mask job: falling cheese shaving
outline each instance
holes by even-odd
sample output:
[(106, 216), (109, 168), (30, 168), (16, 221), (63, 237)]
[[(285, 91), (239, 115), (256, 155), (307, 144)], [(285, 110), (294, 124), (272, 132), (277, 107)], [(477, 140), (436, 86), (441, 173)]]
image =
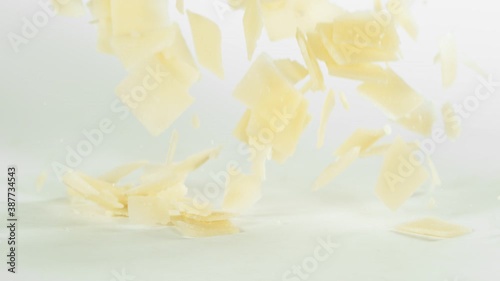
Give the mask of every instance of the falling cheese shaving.
[(432, 239), (438, 239), (453, 238), (457, 237), (462, 236), (471, 232), (471, 229), (455, 224), (450, 223), (436, 218), (425, 218), (421, 219), (407, 223), (402, 224), (395, 227), (394, 231), (404, 234), (420, 237)]
[(354, 148), (358, 147), (361, 153), (365, 152), (369, 148), (379, 140), (386, 135), (390, 134), (390, 128), (386, 128), (378, 130), (360, 129), (356, 129), (354, 133), (335, 151), (334, 155), (339, 157), (349, 152)]
[(244, 31), (246, 40), (247, 52), (247, 56), (248, 60), (251, 60), (256, 47), (257, 42), (261, 35), (263, 26), (262, 19), (260, 11), (260, 0), (246, 0), (246, 6), (245, 13), (243, 19)]
[(325, 186), (332, 181), (339, 175), (343, 172), (358, 158), (360, 150), (359, 147), (354, 147), (347, 152), (338, 157), (335, 162), (328, 166), (320, 175), (315, 181), (313, 186), (313, 190), (317, 190)]
[(401, 125), (409, 130), (420, 134), (424, 136), (431, 136), (433, 126), (436, 120), (436, 115), (434, 110), (434, 106), (428, 102), (423, 102), (421, 105), (406, 115), (398, 119), (397, 122)]
[(171, 135), (171, 137), (169, 141), (169, 146), (167, 154), (166, 163), (167, 165), (172, 164), (175, 153), (179, 137), (178, 131), (176, 130), (174, 130)]
[(296, 38), (303, 57), (308, 69), (310, 76), (312, 85), (311, 90), (322, 90), (325, 88), (323, 75), (316, 58), (314, 53), (311, 48), (308, 44), (305, 35), (301, 31), (297, 31)]
[(318, 130), (318, 134), (317, 147), (320, 148), (324, 145), (324, 141), (325, 137), (327, 122), (328, 124), (328, 119), (335, 105), (335, 93), (331, 89), (326, 96), (325, 100), (323, 104), (323, 108), (321, 114), (321, 118), (320, 125)]
[(216, 23), (205, 17), (189, 11), (187, 13), (191, 28), (195, 48), (199, 63), (214, 73), (220, 78), (224, 78), (224, 73), (222, 57), (222, 50), (221, 43), (222, 37), (221, 32)]
[(127, 176), (133, 172), (143, 167), (149, 163), (146, 161), (137, 161), (139, 162), (135, 162), (122, 165), (100, 176), (99, 179), (105, 181), (109, 183), (114, 184), (118, 183), (119, 181)]
[(184, 14), (185, 13), (184, 8), (184, 0), (176, 0), (176, 8), (180, 14)]
[(342, 104), (344, 108), (344, 109), (349, 110), (350, 110), (350, 105), (346, 97), (344, 92), (340, 92), (340, 99)]
[(306, 68), (299, 63), (295, 61), (288, 59), (280, 59), (274, 61), (275, 66), (279, 69), (282, 74), (291, 82), (289, 83), (295, 84), (299, 82), (305, 78), (308, 74), (308, 72)]
[(389, 149), (385, 154), (384, 161), (375, 191), (380, 200), (389, 208), (394, 211), (400, 208), (411, 195), (427, 180), (429, 176), (422, 164), (415, 160), (413, 154), (416, 150), (414, 146), (405, 142), (398, 136)]
[(85, 11), (84, 6), (82, 0), (51, 0), (54, 9), (59, 15), (71, 17), (79, 17), (84, 15)]
[(442, 77), (443, 85), (446, 89), (451, 86), (455, 80), (457, 75), (457, 50), (455, 40), (452, 34), (448, 34), (444, 37), (443, 37), (440, 43), (439, 59), (441, 63), (442, 71)]

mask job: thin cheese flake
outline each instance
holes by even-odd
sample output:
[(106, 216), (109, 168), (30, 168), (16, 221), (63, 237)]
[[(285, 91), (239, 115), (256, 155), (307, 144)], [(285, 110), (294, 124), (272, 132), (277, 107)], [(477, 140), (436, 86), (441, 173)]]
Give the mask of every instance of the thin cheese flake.
[(328, 166), (320, 175), (315, 181), (313, 186), (313, 190), (317, 190), (325, 186), (332, 181), (339, 175), (343, 172), (358, 158), (360, 150), (359, 147), (354, 147), (346, 153), (338, 157), (335, 162)]
[(461, 133), (461, 119), (456, 113), (451, 103), (445, 103), (442, 108), (441, 112), (442, 114), (445, 127), (445, 131), (448, 137), (452, 138), (450, 139), (455, 139), (459, 137)]
[(187, 13), (191, 28), (195, 48), (199, 63), (214, 73), (220, 78), (224, 78), (224, 74), (221, 43), (222, 38), (220, 30), (216, 23), (205, 17), (189, 11)]
[(335, 105), (335, 94), (333, 90), (330, 90), (326, 96), (323, 106), (321, 114), (321, 118), (320, 125), (318, 130), (317, 143), (317, 147), (319, 148), (323, 147), (326, 132), (326, 128), (328, 121), (328, 119)]
[(246, 0), (246, 7), (243, 19), (243, 23), (247, 49), (247, 57), (250, 61), (256, 48), (257, 42), (261, 35), (263, 26), (262, 19), (260, 11), (260, 7), (259, 0)]
[(339, 156), (347, 153), (354, 148), (358, 147), (360, 149), (360, 153), (364, 152), (379, 140), (388, 134), (388, 130), (382, 129), (377, 130), (365, 129), (356, 129), (352, 135), (335, 151), (334, 155)]
[(457, 50), (455, 40), (452, 34), (448, 34), (440, 41), (440, 49), (439, 56), (441, 64), (442, 70), (442, 79), (443, 85), (446, 89), (451, 86), (455, 80), (457, 75)]
[(402, 224), (395, 227), (395, 231), (403, 234), (419, 236), (434, 239), (438, 239), (453, 238), (457, 237), (462, 236), (471, 232), (471, 229), (463, 226), (447, 222), (440, 219), (434, 218), (425, 218), (407, 223)]

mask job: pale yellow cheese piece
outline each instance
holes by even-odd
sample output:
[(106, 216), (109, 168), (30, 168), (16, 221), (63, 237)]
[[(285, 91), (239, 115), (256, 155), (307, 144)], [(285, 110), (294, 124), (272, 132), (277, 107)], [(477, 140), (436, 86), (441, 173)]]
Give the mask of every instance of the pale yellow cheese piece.
[(227, 212), (232, 212), (237, 213), (246, 210), (255, 204), (261, 197), (261, 187), (262, 181), (260, 175), (253, 175), (239, 174), (237, 175), (231, 175), (227, 183), (226, 184), (226, 188), (222, 205), (222, 209)]
[[(117, 185), (104, 181), (98, 178), (95, 178), (86, 174), (77, 171), (78, 176), (94, 187), (102, 196), (103, 193), (111, 199), (113, 198), (117, 200), (121, 205), (126, 206), (127, 202), (126, 197), (126, 188), (117, 186)], [(116, 207), (119, 205), (115, 206)], [(120, 208), (122, 207), (117, 207)]]
[(228, 220), (204, 221), (197, 220), (182, 216), (173, 218), (172, 222), (176, 229), (183, 235), (189, 237), (205, 237), (225, 235), (235, 234), (240, 232), (240, 230)]
[(37, 190), (39, 193), (45, 184), (47, 180), (48, 175), (46, 171), (44, 171), (40, 173), (37, 178), (35, 184)]
[(433, 126), (436, 120), (436, 116), (433, 104), (429, 102), (423, 102), (420, 106), (405, 116), (404, 116), (397, 120), (398, 123), (403, 126), (407, 129), (425, 136), (431, 136)]
[(417, 93), (400, 77), (390, 69), (386, 69), (388, 80), (387, 82), (366, 82), (359, 86), (358, 89), (360, 93), (371, 100), (377, 105), (383, 109), (388, 116), (396, 120), (403, 117), (417, 108), (423, 103), (424, 99)]
[(214, 73), (220, 78), (224, 78), (224, 74), (221, 43), (222, 38), (220, 30), (216, 23), (205, 17), (188, 11), (187, 13), (191, 28), (195, 48), (199, 63)]
[(434, 239), (438, 239), (453, 238), (457, 237), (462, 236), (471, 232), (472, 230), (466, 227), (459, 225), (447, 222), (440, 219), (434, 218), (425, 218), (407, 223), (401, 224), (395, 227), (394, 231), (398, 232), (403, 234), (412, 235)]
[(380, 200), (388, 207), (392, 210), (395, 211), (401, 207), (408, 198), (427, 180), (429, 176), (424, 167), (411, 155), (417, 150), (416, 146), (406, 143), (398, 136), (392, 145), (385, 154), (384, 161), (375, 191)]
[(83, 16), (85, 13), (85, 9), (82, 0), (52, 0), (52, 4), (55, 10), (59, 15), (71, 17), (76, 17)]
[(97, 30), (98, 34), (97, 45), (97, 49), (103, 53), (112, 54), (114, 53), (113, 47), (111, 45), (112, 32), (111, 19), (109, 18), (105, 18), (97, 21)]
[(161, 192), (175, 187), (176, 186), (183, 183), (185, 180), (187, 175), (182, 173), (176, 173), (176, 171), (172, 169), (173, 170), (166, 171), (160, 176), (154, 180), (149, 178), (145, 180), (139, 185), (131, 189), (126, 192), (129, 196), (149, 196), (156, 195)]
[(257, 42), (261, 35), (263, 26), (261, 13), (260, 12), (260, 7), (259, 0), (246, 0), (246, 6), (243, 21), (244, 30), (246, 41), (247, 52), (247, 56), (248, 60), (251, 60), (256, 47)]
[(367, 157), (383, 155), (388, 151), (391, 146), (391, 144), (379, 144), (381, 145), (372, 146), (364, 151), (360, 153), (360, 157)]
[(156, 54), (160, 52), (173, 42), (174, 36), (172, 29), (168, 28), (163, 28), (141, 33), (124, 35), (115, 35), (111, 37), (110, 45), (114, 53), (120, 60), (124, 64), (125, 68), (130, 69), (144, 63)]
[(354, 147), (347, 152), (338, 157), (335, 162), (328, 166), (320, 175), (316, 180), (313, 186), (313, 190), (317, 190), (325, 186), (332, 181), (339, 175), (343, 172), (358, 158), (360, 150), (359, 147)]
[(353, 64), (339, 65), (335, 63), (327, 63), (329, 74), (332, 76), (355, 80), (371, 82), (387, 82), (388, 78), (387, 72), (381, 66), (374, 64), (370, 63), (362, 64)]
[[(90, 0), (87, 5), (95, 20), (108, 19), (112, 18), (111, 17), (111, 0)], [(57, 1), (59, 0), (55, 0), (53, 1)]]
[(445, 131), (448, 137), (452, 138), (450, 139), (455, 139), (459, 137), (461, 133), (462, 128), (461, 127), (461, 122), (460, 118), (456, 113), (451, 103), (445, 103), (443, 106), (441, 111), (445, 127)]
[(154, 225), (158, 224), (165, 225), (170, 222), (169, 208), (155, 196), (129, 196), (128, 199), (128, 216), (130, 220), (134, 223), (150, 225)]
[(387, 129), (372, 130), (370, 129), (363, 129), (359, 128), (361, 129), (356, 129), (352, 135), (335, 151), (334, 156), (341, 156), (347, 153), (353, 149), (353, 148), (358, 147), (361, 153), (365, 152), (369, 148), (379, 140), (391, 132)]
[(169, 147), (167, 152), (166, 163), (168, 165), (172, 163), (174, 158), (177, 145), (179, 137), (178, 131), (175, 128), (171, 135), (169, 142)]
[(135, 116), (148, 130), (154, 136), (160, 135), (166, 129), (192, 104), (194, 100), (188, 93), (187, 85), (177, 80), (173, 71), (169, 70), (162, 59), (161, 55), (156, 55), (155, 57), (143, 65), (134, 69), (130, 75), (117, 87), (116, 92), (121, 101), (129, 106)]
[(184, 0), (176, 0), (176, 8), (180, 14), (184, 14), (185, 13), (184, 8)]
[(252, 113), (250, 109), (246, 110), (242, 117), (239, 121), (233, 133), (236, 138), (245, 143), (248, 143), (248, 138), (247, 129)]
[(192, 124), (193, 128), (198, 129), (200, 128), (201, 124), (200, 119), (198, 115), (193, 115), (192, 120)]
[(308, 74), (308, 72), (306, 68), (299, 63), (295, 61), (288, 59), (280, 59), (274, 61), (275, 66), (276, 66), (281, 73), (287, 78), (290, 83), (295, 84), (299, 82), (305, 78)]
[(269, 38), (273, 41), (289, 38), (293, 38), (298, 30), (305, 32), (313, 31), (316, 25), (321, 22), (331, 21), (335, 16), (340, 15), (344, 10), (326, 0), (262, 0), (261, 4), (264, 23)]
[(167, 28), (169, 24), (168, 9), (168, 0), (111, 0), (111, 17), (113, 29), (113, 35), (118, 36), (139, 36), (155, 30)]
[(441, 63), (442, 71), (442, 76), (443, 86), (447, 88), (451, 86), (456, 79), (457, 73), (457, 50), (455, 40), (452, 34), (448, 34), (441, 39), (440, 46), (439, 59)]
[(121, 165), (114, 169), (100, 176), (99, 179), (113, 184), (118, 183), (119, 181), (133, 172), (145, 166), (148, 162), (146, 161), (137, 161), (139, 162), (126, 163), (128, 164)]
[(217, 147), (208, 149), (197, 154), (191, 156), (185, 159), (184, 161), (177, 163), (175, 168), (178, 173), (188, 173), (194, 171), (200, 167), (208, 161), (217, 157), (222, 149), (222, 147)]
[(340, 92), (340, 99), (341, 103), (344, 108), (344, 109), (349, 110), (350, 110), (350, 105), (346, 97), (344, 92)]
[(312, 84), (312, 90), (324, 90), (325, 87), (324, 82), (324, 78), (316, 57), (312, 49), (308, 44), (307, 40), (303, 32), (297, 31), (296, 38), (302, 55), (307, 66), (310, 77)]
[(435, 187), (441, 186), (442, 182), (436, 167), (434, 162), (430, 156), (431, 155), (427, 155), (427, 164), (431, 174), (432, 181), (432, 185), (433, 189)]
[(317, 147), (319, 148), (323, 147), (324, 143), (325, 136), (327, 123), (328, 123), (328, 119), (335, 105), (335, 93), (331, 89), (326, 96), (323, 106), (321, 114), (321, 118), (320, 125), (318, 130), (318, 134)]

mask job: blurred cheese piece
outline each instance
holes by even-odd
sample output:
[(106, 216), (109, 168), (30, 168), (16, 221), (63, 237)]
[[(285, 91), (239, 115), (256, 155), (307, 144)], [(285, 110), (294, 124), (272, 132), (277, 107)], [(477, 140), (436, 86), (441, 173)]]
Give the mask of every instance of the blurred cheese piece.
[(400, 208), (409, 197), (427, 180), (429, 176), (422, 164), (414, 154), (417, 150), (416, 146), (406, 143), (398, 136), (385, 154), (384, 161), (375, 191), (380, 200), (388, 207), (394, 211)]
[(71, 17), (77, 17), (82, 16), (86, 13), (85, 12), (84, 6), (82, 0), (52, 0), (52, 4), (54, 8), (54, 9), (59, 15)]
[(160, 135), (166, 129), (193, 103), (194, 99), (189, 95), (188, 90), (189, 86), (175, 78), (176, 75), (175, 70), (168, 66), (168, 62), (162, 54), (157, 54), (146, 63), (132, 70), (129, 76), (117, 87), (116, 92), (121, 101), (128, 106), (136, 117), (148, 130), (154, 136)]
[(335, 151), (334, 155), (339, 157), (349, 152), (354, 148), (358, 147), (361, 153), (365, 152), (369, 148), (379, 140), (390, 133), (389, 129), (372, 130), (368, 129), (363, 129), (359, 128), (361, 129), (356, 129), (354, 133)]
[(330, 63), (332, 64), (327, 64), (329, 73), (330, 75), (343, 78), (355, 80), (371, 82), (387, 82), (388, 78), (387, 72), (381, 66), (374, 64), (370, 63), (362, 64), (355, 64), (339, 65), (335, 63)]
[(308, 103), (303, 97), (283, 75), (277, 68), (273, 62), (267, 55), (263, 54), (257, 58), (247, 73), (237, 86), (234, 92), (234, 96), (245, 104), (249, 110), (244, 116), (237, 126), (235, 133), (239, 138), (251, 146), (259, 146), (264, 142), (272, 147), (272, 159), (281, 163), (294, 153), (297, 144), (300, 136), (310, 120), (310, 115), (307, 113)]
[(305, 36), (303, 32), (297, 31), (296, 38), (301, 52), (309, 72), (312, 85), (311, 86), (311, 90), (324, 90), (325, 87), (324, 82), (324, 78), (316, 57), (312, 49), (309, 45)]
[(257, 42), (261, 35), (263, 25), (260, 10), (259, 0), (246, 0), (246, 7), (243, 19), (244, 33), (245, 33), (247, 52), (247, 56), (248, 60), (251, 60), (256, 47)]
[(170, 222), (169, 208), (155, 196), (130, 196), (128, 199), (128, 212), (131, 222), (140, 224), (153, 225), (159, 224), (164, 226)]
[(191, 27), (194, 44), (199, 63), (214, 73), (220, 78), (224, 78), (221, 43), (221, 33), (219, 27), (214, 22), (203, 16), (188, 11), (187, 13)]
[(128, 163), (120, 166), (100, 176), (99, 179), (113, 184), (118, 183), (119, 181), (127, 176), (133, 172), (145, 166), (148, 162), (146, 161), (137, 161), (139, 162)]
[(168, 9), (168, 0), (111, 0), (111, 17), (113, 29), (113, 35), (118, 36), (144, 36), (144, 34), (160, 29), (167, 28), (169, 24)]
[(324, 145), (324, 141), (325, 137), (327, 122), (328, 124), (328, 119), (335, 105), (335, 93), (331, 89), (326, 96), (323, 106), (321, 114), (320, 127), (319, 125), (318, 134), (317, 147), (320, 148)]
[(357, 159), (359, 155), (360, 149), (359, 147), (354, 147), (347, 152), (338, 157), (335, 162), (328, 166), (320, 175), (316, 180), (313, 186), (313, 190), (317, 190), (325, 186), (332, 181), (339, 175), (343, 172)]
[(248, 175), (239, 173), (241, 174), (231, 175), (226, 185), (224, 197), (222, 205), (222, 209), (229, 212), (240, 212), (246, 210), (255, 204), (261, 197), (261, 187), (262, 181), (260, 176), (256, 174)]
[(184, 14), (185, 10), (184, 12), (184, 0), (176, 0), (176, 8), (180, 14)]
[(306, 68), (299, 63), (295, 61), (288, 59), (279, 59), (274, 61), (275, 66), (279, 69), (282, 74), (288, 79), (290, 83), (295, 84), (299, 82), (305, 78), (308, 74), (308, 72)]
[(442, 114), (445, 127), (445, 131), (448, 137), (452, 138), (450, 139), (455, 139), (459, 137), (461, 133), (461, 119), (456, 113), (451, 103), (445, 103), (442, 108), (441, 112)]
[(346, 97), (344, 92), (340, 92), (340, 97), (341, 103), (344, 108), (344, 109), (349, 110), (350, 110), (350, 105)]
[(358, 89), (360, 93), (371, 100), (377, 105), (382, 108), (389, 117), (397, 120), (397, 119), (401, 118), (410, 113), (417, 108), (423, 103), (424, 99), (417, 93), (400, 77), (390, 69), (386, 69), (388, 81), (368, 81), (359, 86)]
[(344, 12), (340, 8), (331, 3), (327, 0), (261, 0), (262, 13), (265, 27), (269, 38), (273, 41), (295, 37), (298, 30), (305, 32), (312, 31), (319, 22), (330, 21), (336, 16)]
[(239, 232), (239, 229), (235, 226), (228, 220), (220, 220), (206, 221), (194, 219), (184, 216), (173, 217), (172, 222), (176, 229), (183, 235), (189, 237), (205, 237), (235, 234)]
[(391, 144), (379, 144), (381, 145), (372, 146), (364, 151), (360, 153), (360, 157), (367, 157), (384, 155), (389, 149), (391, 146)]
[(167, 165), (171, 164), (173, 161), (175, 154), (179, 137), (178, 131), (175, 128), (172, 133), (169, 141), (169, 145), (167, 153), (166, 162)]
[(433, 126), (436, 120), (436, 116), (433, 104), (429, 102), (423, 102), (420, 106), (405, 116), (398, 119), (397, 122), (404, 127), (409, 130), (420, 134), (424, 136), (431, 136)]
[(443, 86), (446, 88), (451, 86), (455, 80), (457, 75), (457, 52), (455, 40), (452, 34), (448, 34), (442, 38), (440, 44), (439, 59), (441, 63), (442, 71), (442, 78)]
[(424, 218), (418, 220), (407, 223), (402, 224), (395, 227), (394, 231), (404, 234), (421, 237), (436, 239), (452, 238), (462, 236), (471, 232), (471, 229), (455, 224), (450, 223), (436, 218)]

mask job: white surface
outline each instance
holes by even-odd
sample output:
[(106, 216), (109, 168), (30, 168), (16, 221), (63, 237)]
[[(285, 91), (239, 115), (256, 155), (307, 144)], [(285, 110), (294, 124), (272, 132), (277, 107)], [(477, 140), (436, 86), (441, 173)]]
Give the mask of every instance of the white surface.
[[(55, 161), (64, 163), (67, 146), (72, 147), (82, 139), (82, 131), (92, 129), (104, 118), (110, 118), (117, 127), (77, 168), (92, 174), (99, 174), (126, 161), (142, 159), (163, 162), (171, 130), (176, 127), (181, 135), (176, 160), (214, 145), (224, 145), (223, 154), (189, 179), (189, 186), (201, 188), (212, 180), (209, 174), (220, 172), (231, 159), (245, 165), (245, 156), (237, 152), (238, 143), (230, 134), (245, 107), (229, 95), (248, 67), (241, 23), (241, 12), (228, 13), (219, 19), (210, 1), (186, 1), (186, 7), (214, 19), (222, 28), (225, 52), (224, 57), (227, 79), (222, 81), (206, 71), (191, 93), (198, 100), (167, 133), (153, 139), (132, 115), (125, 118), (109, 109), (115, 99), (114, 88), (126, 74), (118, 60), (95, 51), (96, 32), (88, 23), (89, 17), (81, 19), (54, 18), (18, 53), (14, 53), (6, 37), (1, 41), (0, 88), (0, 181), (5, 182), (3, 167), (15, 163), (19, 169), (19, 193), (22, 203), (19, 209), (19, 274), (15, 280), (0, 265), (0, 280), (45, 281), (74, 280), (119, 280), (112, 273), (123, 269), (138, 281), (169, 280), (282, 280), (283, 274), (312, 255), (318, 244), (317, 239), (331, 237), (340, 247), (306, 280), (361, 281), (442, 281), (499, 281), (500, 238), (498, 233), (500, 226), (500, 175), (499, 90), (464, 122), (464, 135), (457, 141), (440, 145), (433, 156), (445, 184), (434, 193), (439, 206), (433, 210), (426, 208), (430, 195), (426, 186), (397, 213), (390, 213), (375, 196), (373, 190), (381, 163), (380, 157), (359, 161), (335, 182), (319, 192), (311, 193), (311, 184), (323, 168), (333, 160), (331, 153), (356, 127), (379, 128), (387, 123), (382, 113), (354, 91), (356, 84), (342, 79), (328, 79), (328, 85), (347, 94), (351, 107), (350, 113), (337, 106), (330, 119), (324, 149), (315, 150), (316, 136), (324, 94), (310, 94), (312, 121), (301, 140), (297, 154), (282, 166), (272, 163), (267, 166), (269, 179), (264, 185), (264, 198), (253, 210), (235, 221), (245, 231), (239, 235), (202, 239), (183, 239), (170, 228), (133, 226), (123, 219), (87, 218), (73, 214), (66, 203), (64, 187), (57, 181), (50, 165)], [(445, 101), (460, 102), (473, 93), (478, 83), (475, 73), (461, 65), (457, 82), (450, 90), (442, 91), (439, 66), (432, 63), (440, 38), (449, 31), (455, 32), (460, 52), (475, 60), (490, 74), (499, 79), (500, 21), (497, 2), (487, 0), (469, 1), (446, 0), (415, 4), (421, 36), (417, 44), (402, 34), (404, 62), (394, 64), (394, 68), (419, 92), (440, 104)], [(457, 239), (431, 242), (402, 236), (388, 231), (395, 224), (431, 214), (475, 229), (474, 233)], [(20, 31), (23, 17), (29, 17), (38, 10), (37, 1), (4, 0), (0, 5), (0, 35)], [(265, 50), (275, 57), (299, 58), (299, 50), (292, 40), (272, 44), (261, 38), (256, 53)], [(49, 181), (39, 193), (34, 186), (36, 176), (43, 170), (49, 171)], [(340, 1), (354, 9), (371, 8), (373, 1)], [(201, 118), (201, 129), (191, 128), (191, 118), (196, 112)], [(186, 18), (179, 18), (187, 40), (192, 45)], [(0, 231), (0, 253), (4, 257), (6, 231)], [(395, 132), (411, 136), (399, 127), (394, 126)], [(5, 214), (5, 204), (0, 204), (0, 213)], [(0, 201), (4, 202), (6, 192), (1, 191)]]

